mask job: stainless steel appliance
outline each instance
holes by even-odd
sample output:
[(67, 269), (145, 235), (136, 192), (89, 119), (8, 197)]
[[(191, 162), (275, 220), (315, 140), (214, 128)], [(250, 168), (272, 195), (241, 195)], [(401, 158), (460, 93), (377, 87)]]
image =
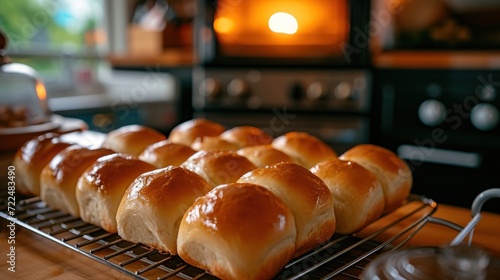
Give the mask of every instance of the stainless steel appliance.
[(199, 1), (196, 29), (196, 45), (199, 64), (193, 75), (193, 104), (195, 117), (205, 117), (222, 123), (229, 127), (243, 124), (261, 127), (274, 136), (295, 130), (306, 131), (323, 139), (340, 151), (356, 143), (368, 141), (370, 123), (368, 115), (370, 107), (370, 72), (368, 68), (368, 43), (365, 29), (369, 16), (369, 1), (363, 1), (235, 1)]
[(323, 139), (333, 145), (338, 151), (343, 150), (354, 143), (367, 141), (370, 122), (367, 115), (369, 110), (369, 82), (364, 71), (316, 71), (300, 69), (287, 70), (263, 69), (259, 70), (251, 69), (207, 69), (200, 68), (195, 71), (194, 80), (196, 84), (193, 101), (196, 115), (217, 121), (229, 127), (240, 125), (253, 125), (263, 129), (272, 136), (277, 136), (290, 131), (305, 131)]

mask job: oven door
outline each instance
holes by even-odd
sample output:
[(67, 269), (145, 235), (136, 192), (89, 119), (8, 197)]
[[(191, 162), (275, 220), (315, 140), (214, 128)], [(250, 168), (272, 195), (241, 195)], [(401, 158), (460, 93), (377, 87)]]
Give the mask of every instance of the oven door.
[(253, 66), (268, 65), (299, 65), (352, 66), (357, 67), (368, 64), (369, 1), (357, 0), (311, 0), (295, 1), (279, 0), (275, 1), (257, 0), (252, 1), (228, 0), (200, 0), (196, 25), (198, 54), (202, 64)]

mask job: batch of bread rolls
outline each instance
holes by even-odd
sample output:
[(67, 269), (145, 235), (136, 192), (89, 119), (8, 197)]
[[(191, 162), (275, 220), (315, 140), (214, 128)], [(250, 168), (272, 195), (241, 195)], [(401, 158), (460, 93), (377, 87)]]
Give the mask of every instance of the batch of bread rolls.
[(126, 126), (107, 133), (101, 148), (90, 148), (66, 142), (58, 134), (45, 134), (27, 142), (18, 150), (13, 162), (18, 173), (17, 191), (24, 194), (39, 196), (49, 207), (63, 211), (118, 235), (125, 240), (140, 243), (170, 254), (177, 254), (188, 263), (223, 279), (268, 279), (276, 275), (290, 260), (307, 252), (328, 241), (334, 233), (349, 234), (358, 231), (382, 215), (396, 208), (404, 202), (410, 192), (413, 177), (406, 163), (389, 150), (375, 145), (365, 144), (355, 146), (340, 156), (326, 144), (312, 135), (302, 132), (292, 132), (273, 138), (261, 129), (250, 126), (235, 127), (227, 130), (220, 124), (204, 119), (194, 119), (176, 126), (167, 137), (153, 129), (137, 125)]

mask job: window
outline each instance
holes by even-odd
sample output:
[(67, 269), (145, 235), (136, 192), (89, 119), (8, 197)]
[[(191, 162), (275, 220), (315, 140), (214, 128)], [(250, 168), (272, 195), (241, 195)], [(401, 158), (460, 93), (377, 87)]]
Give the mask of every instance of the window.
[(7, 49), (7, 53), (15, 62), (24, 63), (36, 69), (44, 81), (49, 93), (65, 92), (75, 89), (82, 84), (91, 84), (102, 67), (106, 67), (100, 59), (108, 50), (108, 43), (106, 27), (106, 0), (89, 0), (83, 1), (61, 0), (18, 0), (14, 1), (3, 1), (0, 11), (0, 27), (10, 40)]

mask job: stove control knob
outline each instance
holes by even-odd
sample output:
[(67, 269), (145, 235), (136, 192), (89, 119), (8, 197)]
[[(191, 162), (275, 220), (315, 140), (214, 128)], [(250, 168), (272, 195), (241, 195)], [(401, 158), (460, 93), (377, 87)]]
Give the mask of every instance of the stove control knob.
[(201, 82), (198, 91), (199, 89), (199, 94), (208, 98), (213, 98), (218, 97), (221, 93), (221, 87), (220, 83), (216, 80), (212, 78), (207, 77)]
[(489, 131), (494, 129), (498, 125), (499, 121), (499, 114), (498, 110), (495, 106), (485, 103), (476, 105), (471, 112), (471, 121), (474, 126), (478, 129), (484, 131)]
[(249, 88), (248, 84), (245, 80), (238, 78), (233, 78), (227, 86), (227, 91), (231, 96), (242, 97), (247, 96), (249, 93)]
[(307, 94), (308, 99), (313, 100), (318, 100), (322, 99), (326, 97), (328, 93), (328, 86), (321, 82), (319, 82), (315, 81), (317, 82), (312, 82), (307, 88), (306, 94)]
[(336, 99), (343, 100), (348, 100), (352, 98), (353, 96), (353, 92), (351, 84), (347, 82), (340, 82), (335, 88), (335, 90), (334, 95)]
[(300, 101), (304, 96), (304, 94), (302, 86), (300, 83), (297, 82), (293, 84), (292, 85), (289, 92), (289, 98), (294, 101)]
[(445, 106), (439, 101), (434, 99), (430, 99), (425, 101), (419, 106), (418, 113), (419, 118), (421, 122), (428, 126), (437, 126), (444, 122), (446, 118), (447, 114)]

